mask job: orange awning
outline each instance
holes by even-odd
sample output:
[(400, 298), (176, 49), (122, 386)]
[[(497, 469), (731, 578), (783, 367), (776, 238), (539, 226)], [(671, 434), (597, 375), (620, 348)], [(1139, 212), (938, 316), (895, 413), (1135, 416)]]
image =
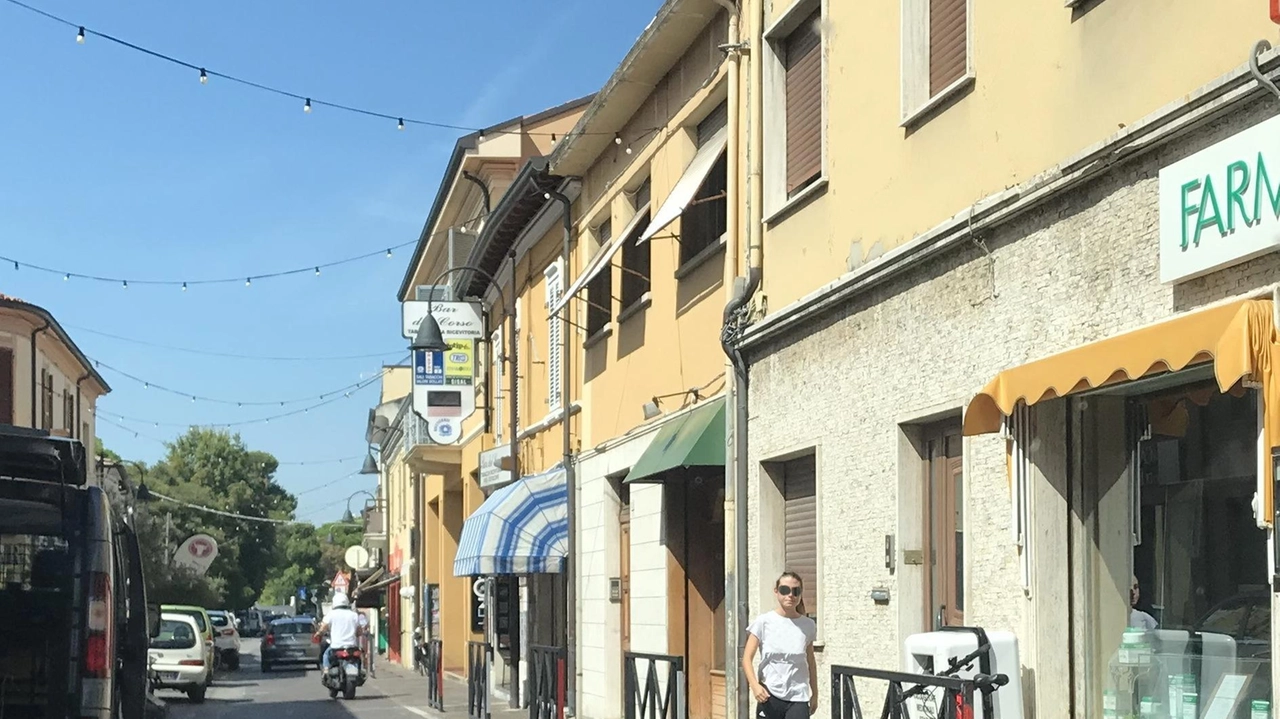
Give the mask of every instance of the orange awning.
[[(999, 431), (1005, 419), (1020, 401), (1031, 406), (1038, 402), (1166, 371), (1175, 371), (1214, 359), (1221, 338), (1245, 305), (1266, 302), (1266, 322), (1270, 322), (1270, 302), (1246, 300), (1190, 313), (1156, 324), (1060, 353), (1001, 372), (971, 401), (964, 414), (964, 435), (971, 436)], [(1233, 359), (1231, 365), (1237, 369), (1246, 367), (1241, 360)]]

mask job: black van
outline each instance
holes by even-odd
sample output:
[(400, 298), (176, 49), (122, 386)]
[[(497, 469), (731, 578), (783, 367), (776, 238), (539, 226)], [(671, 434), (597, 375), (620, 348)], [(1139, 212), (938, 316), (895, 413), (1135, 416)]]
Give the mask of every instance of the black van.
[(0, 425), (0, 618), (0, 680), (4, 686), (5, 719), (142, 719), (145, 710), (147, 646), (160, 615), (148, 610), (137, 536), (126, 517), (116, 515), (104, 490), (89, 483), (85, 448), (79, 441), (57, 437), (43, 431)]

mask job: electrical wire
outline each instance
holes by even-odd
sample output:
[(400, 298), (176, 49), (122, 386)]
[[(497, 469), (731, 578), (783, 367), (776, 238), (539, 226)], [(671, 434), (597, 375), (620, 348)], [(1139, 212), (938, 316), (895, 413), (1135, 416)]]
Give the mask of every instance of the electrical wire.
[(223, 358), (263, 361), (303, 361), (310, 362), (386, 358), (394, 355), (402, 350), (398, 349), (380, 353), (322, 356), (282, 356), (241, 354), (191, 348), (153, 342), (109, 333), (87, 327), (68, 324), (63, 324), (67, 328), (141, 346), (187, 353), (196, 355)]
[[(266, 517), (257, 517), (220, 510), (176, 499), (150, 489), (151, 497), (180, 506), (205, 513), (233, 519), (278, 525), (309, 525), (314, 526), (314, 522), (292, 519), (278, 519)], [(340, 526), (364, 526), (356, 523), (350, 523), (334, 522), (336, 523), (325, 523)], [(313, 514), (319, 510), (314, 510), (307, 515)], [(324, 509), (333, 504), (331, 504), (318, 509)]]
[[(92, 29), (18, 0), (5, 0), (6, 2), (52, 21), (77, 30), (76, 41), (83, 44), (88, 36), (96, 37), (153, 58), (199, 73), (198, 78), (201, 84), (208, 84), (210, 78), (216, 78), (267, 93), (301, 102), (303, 112), (310, 114), (313, 107), (324, 107), (377, 119), (395, 122), (397, 129), (404, 130), (407, 125), (412, 125), (474, 133), (497, 135), (514, 134), (533, 136), (549, 136), (554, 144), (558, 134), (550, 132), (527, 132), (523, 129), (505, 130), (494, 127), (480, 128), (383, 112), (327, 100), (207, 68), (171, 55), (153, 50), (110, 34)], [(579, 131), (572, 135), (612, 135), (621, 144), (620, 134), (612, 131)], [(626, 152), (632, 153), (629, 144)]]
[[(284, 400), (232, 400), (210, 397), (171, 388), (132, 374), (96, 359), (89, 358), (97, 368), (104, 369), (143, 385), (147, 389), (154, 389), (161, 392), (190, 399), (193, 403), (198, 401), (239, 407), (252, 406), (285, 406), (314, 401), (317, 396), (313, 394), (303, 397)], [(372, 377), (321, 393), (317, 398), (324, 400), (340, 393), (346, 395), (352, 391), (366, 386), (370, 381), (379, 379), (387, 373), (388, 369), (383, 369)]]
[(414, 240), (383, 249), (341, 259), (287, 270), (231, 277), (184, 280), (143, 280), (97, 275), (65, 270), (32, 263), (1, 255), (0, 262), (12, 265), (15, 271), (25, 269), (61, 276), (67, 281), (77, 279), (118, 284), (128, 290), (131, 282), (136, 285), (181, 287), (184, 291), (190, 286), (218, 285), (222, 284), (241, 283), (251, 286), (253, 280), (273, 279), (309, 273), (320, 274), (323, 269), (351, 263), (381, 255), (392, 257), (395, 250), (417, 244), (418, 240)]

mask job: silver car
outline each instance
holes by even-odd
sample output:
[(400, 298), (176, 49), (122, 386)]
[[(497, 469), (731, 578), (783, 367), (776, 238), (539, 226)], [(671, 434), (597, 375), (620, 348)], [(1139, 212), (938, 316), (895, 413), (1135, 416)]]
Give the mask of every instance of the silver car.
[(321, 645), (315, 635), (317, 628), (316, 622), (308, 617), (275, 619), (268, 627), (261, 645), (261, 669), (265, 673), (280, 665), (297, 664), (313, 665), (319, 668), (321, 661)]

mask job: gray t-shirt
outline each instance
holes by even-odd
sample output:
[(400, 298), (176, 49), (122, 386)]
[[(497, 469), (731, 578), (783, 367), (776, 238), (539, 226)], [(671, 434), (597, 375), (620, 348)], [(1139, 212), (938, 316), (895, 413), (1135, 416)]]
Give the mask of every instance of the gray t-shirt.
[(769, 611), (757, 617), (746, 630), (758, 639), (760, 643), (758, 677), (771, 696), (781, 700), (793, 702), (808, 702), (811, 697), (811, 690), (807, 654), (808, 647), (815, 641), (817, 629), (815, 621), (807, 617), (788, 618), (775, 611)]

